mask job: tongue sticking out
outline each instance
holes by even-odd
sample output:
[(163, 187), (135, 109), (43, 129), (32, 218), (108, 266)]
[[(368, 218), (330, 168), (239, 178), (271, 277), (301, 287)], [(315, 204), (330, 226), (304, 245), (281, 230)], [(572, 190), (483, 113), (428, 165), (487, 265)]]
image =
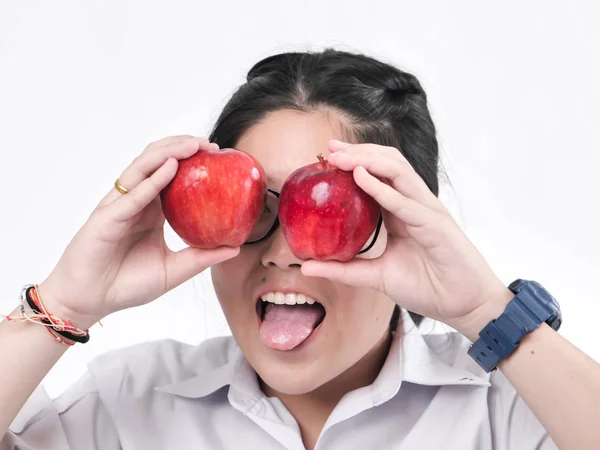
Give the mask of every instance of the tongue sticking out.
[(278, 304), (268, 303), (265, 310), (264, 319), (260, 327), (260, 335), (263, 343), (269, 347), (278, 350), (291, 350), (300, 344), (309, 337), (317, 324), (324, 316), (325, 311), (321, 305), (317, 304), (279, 305)]

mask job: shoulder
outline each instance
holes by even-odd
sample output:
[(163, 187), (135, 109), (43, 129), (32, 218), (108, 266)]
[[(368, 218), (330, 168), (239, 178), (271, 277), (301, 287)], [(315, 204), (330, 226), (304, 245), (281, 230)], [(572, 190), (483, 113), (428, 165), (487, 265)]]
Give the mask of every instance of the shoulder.
[(123, 390), (123, 385), (132, 390), (149, 390), (162, 385), (177, 383), (195, 376), (201, 373), (208, 373), (228, 364), (237, 357), (240, 351), (232, 336), (224, 336), (208, 339), (198, 345), (194, 345), (170, 339), (145, 342), (107, 352), (95, 358), (88, 365), (88, 371), (95, 379), (101, 392), (112, 392), (116, 393)]

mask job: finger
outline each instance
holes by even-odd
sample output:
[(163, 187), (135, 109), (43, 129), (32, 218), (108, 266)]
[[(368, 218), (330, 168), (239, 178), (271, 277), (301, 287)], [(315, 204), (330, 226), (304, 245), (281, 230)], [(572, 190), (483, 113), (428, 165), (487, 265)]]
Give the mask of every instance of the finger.
[(377, 201), (383, 208), (408, 225), (418, 227), (431, 223), (435, 214), (439, 214), (439, 211), (434, 210), (415, 200), (406, 197), (392, 187), (384, 183), (371, 174), (363, 166), (358, 166), (353, 170), (354, 179), (358, 186)]
[(348, 147), (353, 144), (347, 143), (336, 139), (332, 139), (330, 140), (329, 141), (329, 149), (332, 153), (340, 151)]
[(209, 267), (239, 255), (240, 247), (222, 247), (212, 250), (205, 250), (192, 247), (189, 247), (177, 252), (171, 252), (167, 255), (166, 262), (167, 284), (166, 289), (170, 290), (197, 275)]
[[(120, 184), (131, 191), (145, 179), (165, 163), (168, 158), (173, 157), (179, 160), (187, 158), (193, 155), (200, 149), (208, 149), (209, 142), (207, 138), (186, 137), (181, 140), (173, 139), (165, 140), (163, 145), (149, 146), (125, 169), (119, 178)], [(102, 201), (101, 205), (111, 203), (117, 199), (121, 194), (114, 189), (112, 189)]]
[[(405, 164), (416, 173), (416, 172), (410, 163), (402, 153), (401, 151), (394, 147), (368, 143), (351, 144), (343, 143), (337, 151), (339, 153), (354, 155), (358, 154), (381, 155), (387, 156)], [(427, 187), (420, 175), (419, 178), (423, 184)]]
[(302, 274), (306, 276), (314, 276), (326, 278), (330, 280), (353, 286), (358, 286), (379, 289), (382, 287), (381, 272), (377, 259), (355, 259), (347, 262), (309, 260), (302, 263), (301, 270)]
[(393, 157), (385, 153), (380, 154), (359, 152), (355, 153), (344, 152), (333, 153), (328, 156), (328, 162), (341, 169), (349, 171), (359, 166), (364, 167), (370, 173), (379, 178), (385, 179), (389, 180), (391, 185), (405, 197), (418, 201), (435, 210), (444, 211), (446, 208), (440, 201), (431, 191), (422, 179), (409, 164), (404, 162), (401, 158)]
[(178, 166), (178, 161), (174, 158), (168, 158), (161, 167), (132, 190), (125, 195), (121, 195), (117, 200), (108, 206), (111, 210), (113, 218), (116, 222), (122, 222), (130, 219), (140, 212), (159, 195), (160, 191), (166, 187), (176, 174)]
[(128, 167), (123, 172), (119, 179), (122, 185), (131, 190), (164, 164), (167, 159), (172, 157), (178, 160), (185, 159), (193, 155), (200, 149), (208, 150), (209, 146), (209, 141), (205, 138), (190, 138), (182, 141), (174, 142), (165, 145), (147, 153), (143, 153)]

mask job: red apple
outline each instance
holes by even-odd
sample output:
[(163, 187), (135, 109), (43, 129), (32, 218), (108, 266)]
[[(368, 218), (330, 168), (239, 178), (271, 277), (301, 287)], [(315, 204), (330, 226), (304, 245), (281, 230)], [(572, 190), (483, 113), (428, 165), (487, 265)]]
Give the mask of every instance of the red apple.
[(352, 172), (342, 170), (330, 165), (319, 155), (319, 162), (302, 167), (293, 172), (283, 185), (280, 195), (279, 218), (283, 233), (294, 255), (301, 260), (313, 259), (347, 261), (351, 259), (359, 252), (376, 228), (381, 210), (379, 204), (355, 183)]
[(162, 207), (166, 219), (176, 233), (190, 246), (207, 249), (223, 246), (238, 247), (246, 241), (263, 212), (267, 193), (266, 176), (261, 164), (249, 154), (235, 149), (224, 149), (216, 151), (199, 150), (195, 155), (181, 161), (174, 179), (161, 192)]

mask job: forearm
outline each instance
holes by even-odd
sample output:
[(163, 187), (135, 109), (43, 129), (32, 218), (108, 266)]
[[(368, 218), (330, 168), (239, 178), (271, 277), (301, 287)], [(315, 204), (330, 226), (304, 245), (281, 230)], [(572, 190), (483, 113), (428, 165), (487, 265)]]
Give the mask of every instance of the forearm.
[[(57, 342), (42, 326), (29, 322), (9, 322), (5, 319), (0, 325), (0, 361), (2, 361), (2, 370), (0, 370), (0, 441), (5, 434), (8, 428), (31, 394), (50, 370), (65, 352), (68, 347)], [(20, 317), (20, 312), (18, 308), (9, 315), (13, 317)]]
[(600, 365), (593, 360), (545, 324), (541, 325), (538, 329), (525, 337), (515, 352), (498, 366), (562, 450), (600, 449)]
[[(577, 450), (600, 449), (600, 365), (545, 324), (540, 327), (525, 337), (515, 351), (498, 366), (559, 447), (563, 450)], [(501, 299), (487, 313), (483, 313), (465, 329), (459, 330), (472, 341), (476, 340), (479, 331), (491, 320), (501, 314), (505, 305), (515, 295), (508, 291), (501, 293)]]

